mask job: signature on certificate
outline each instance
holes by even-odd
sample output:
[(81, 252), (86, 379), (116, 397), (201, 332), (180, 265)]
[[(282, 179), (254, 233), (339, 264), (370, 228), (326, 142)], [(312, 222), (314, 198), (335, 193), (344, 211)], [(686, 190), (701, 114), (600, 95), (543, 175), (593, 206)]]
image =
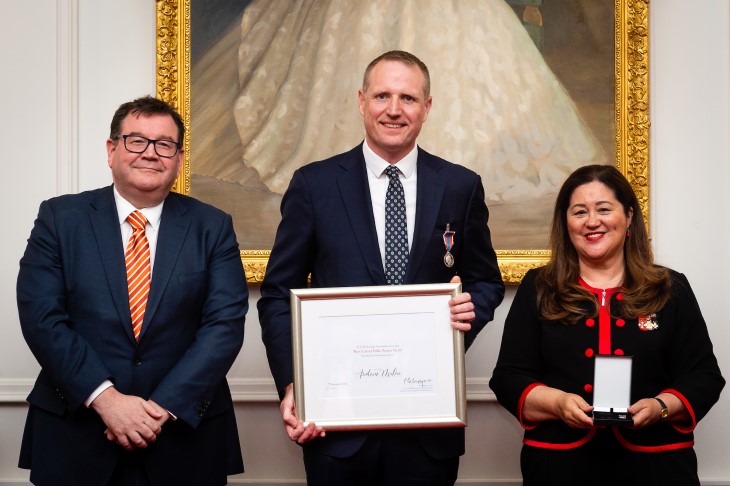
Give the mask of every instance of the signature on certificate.
[[(396, 367), (391, 368), (362, 368), (355, 373), (359, 380), (379, 380), (386, 379), (389, 383), (393, 382), (393, 385), (398, 386), (401, 392), (428, 392), (433, 391), (435, 381), (431, 378), (406, 375)], [(400, 382), (400, 386), (395, 384)]]
[(361, 369), (359, 372), (359, 379), (376, 378), (396, 378), (401, 376), (401, 372), (396, 368), (388, 369), (390, 368), (384, 368), (380, 369), (376, 368), (370, 368), (366, 369)]
[(412, 387), (424, 389), (432, 389), (433, 385), (433, 380), (430, 378), (425, 378), (405, 377), (403, 380), (403, 384)]

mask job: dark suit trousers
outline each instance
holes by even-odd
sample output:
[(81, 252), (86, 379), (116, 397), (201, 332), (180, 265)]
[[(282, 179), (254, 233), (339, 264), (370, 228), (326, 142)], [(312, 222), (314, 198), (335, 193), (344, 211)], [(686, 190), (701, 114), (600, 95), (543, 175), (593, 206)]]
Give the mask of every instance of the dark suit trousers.
[(311, 448), (304, 446), (304, 461), (308, 486), (453, 486), (457, 478), (459, 460), (458, 456), (440, 461), (429, 456), (422, 447), (416, 435), (411, 431), (395, 430), (393, 431), (375, 431), (370, 433), (364, 445), (353, 456), (345, 458), (336, 458), (319, 453)]
[(152, 486), (144, 469), (140, 452), (135, 451), (127, 453), (121, 454), (109, 483), (108, 486)]

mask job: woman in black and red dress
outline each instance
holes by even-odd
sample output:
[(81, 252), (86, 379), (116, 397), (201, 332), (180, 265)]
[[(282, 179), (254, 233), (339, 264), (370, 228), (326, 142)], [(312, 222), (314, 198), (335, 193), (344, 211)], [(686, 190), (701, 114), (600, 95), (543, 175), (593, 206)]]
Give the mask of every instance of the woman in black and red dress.
[[(724, 384), (698, 303), (684, 275), (654, 264), (647, 232), (636, 195), (622, 174), (612, 166), (594, 165), (579, 168), (568, 177), (557, 196), (550, 239), (551, 259), (547, 266), (527, 272), (518, 290), (506, 321), (500, 353), (490, 384), (500, 403), (516, 417), (525, 430), (521, 460), (524, 485), (699, 485), (693, 435), (694, 428), (716, 402)], [(595, 357), (600, 355), (633, 356), (630, 408), (633, 426), (593, 426), (593, 386)]]

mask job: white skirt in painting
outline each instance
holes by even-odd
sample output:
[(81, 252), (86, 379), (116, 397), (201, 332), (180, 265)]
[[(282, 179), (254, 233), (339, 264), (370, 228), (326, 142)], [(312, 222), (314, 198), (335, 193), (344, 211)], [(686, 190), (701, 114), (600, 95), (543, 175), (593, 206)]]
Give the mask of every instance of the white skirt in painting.
[(305, 164), (347, 150), (364, 139), (363, 123), (357, 106), (357, 90), (361, 87), (363, 71), (371, 60), (389, 49), (409, 50), (425, 62), (431, 74), (433, 106), (418, 140), (419, 145), (437, 155), (470, 168), (482, 175), (489, 203), (506, 203), (555, 193), (570, 172), (582, 165), (607, 162), (605, 154), (580, 117), (572, 100), (553, 74), (511, 8), (502, 0), (254, 0), (243, 12), (238, 59), (239, 90), (233, 109), (243, 152), (240, 165), (221, 164), (213, 157), (195, 161), (195, 172), (230, 182), (242, 182), (252, 167), (269, 190), (282, 195), (294, 171)]

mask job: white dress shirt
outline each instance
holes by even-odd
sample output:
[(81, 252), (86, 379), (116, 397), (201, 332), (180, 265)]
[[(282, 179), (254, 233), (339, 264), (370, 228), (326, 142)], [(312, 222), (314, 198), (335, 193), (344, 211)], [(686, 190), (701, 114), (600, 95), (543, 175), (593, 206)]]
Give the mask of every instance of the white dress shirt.
[[(367, 169), (368, 182), (371, 196), (371, 201), (381, 259), (384, 266), (385, 256), (385, 201), (389, 180), (385, 172), (386, 168), (391, 164), (375, 154), (365, 141), (363, 145), (363, 152)], [(415, 144), (413, 149), (404, 157), (394, 164), (400, 171), (399, 177), (403, 186), (406, 206), (406, 217), (409, 252), (412, 245), (414, 232), (417, 194), (417, 172), (416, 168), (418, 148)]]

